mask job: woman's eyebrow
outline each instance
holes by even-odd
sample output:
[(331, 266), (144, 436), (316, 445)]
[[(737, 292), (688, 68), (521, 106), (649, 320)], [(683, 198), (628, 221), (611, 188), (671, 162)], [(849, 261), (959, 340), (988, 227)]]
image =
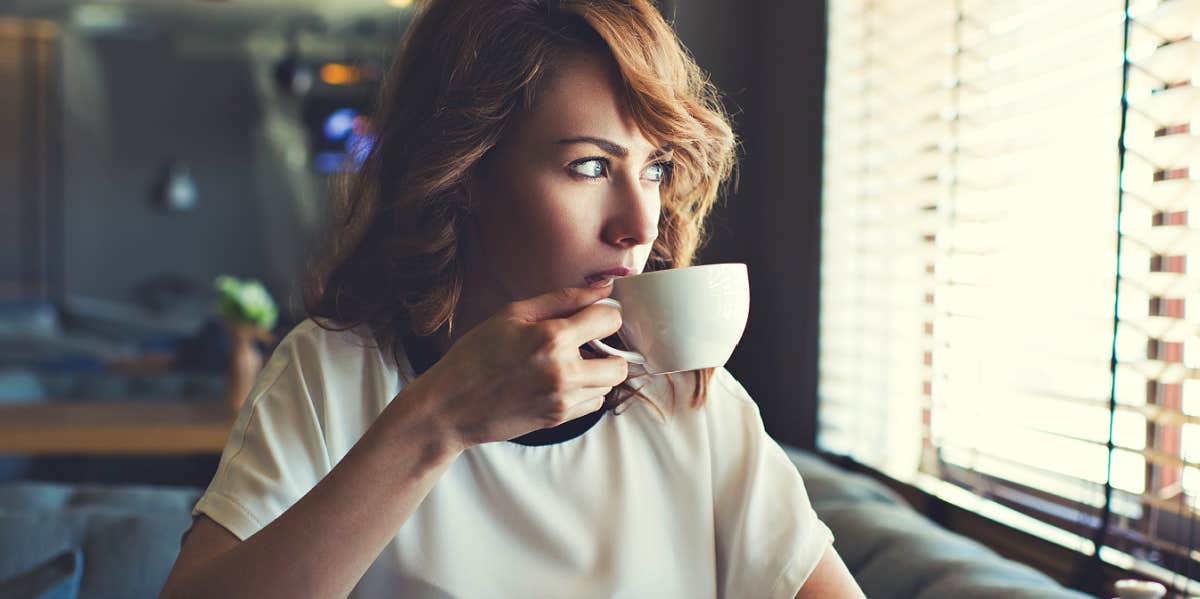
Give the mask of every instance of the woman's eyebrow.
[(588, 136), (580, 136), (558, 140), (559, 144), (589, 143), (596, 146), (608, 153), (623, 158), (628, 157), (628, 149), (620, 145), (606, 139)]
[[(629, 151), (627, 148), (607, 139), (589, 136), (578, 136), (570, 138), (562, 139), (556, 143), (562, 144), (588, 143), (596, 146), (608, 153), (623, 158), (628, 157)], [(652, 157), (656, 157), (670, 153), (671, 147), (669, 143), (653, 152)]]

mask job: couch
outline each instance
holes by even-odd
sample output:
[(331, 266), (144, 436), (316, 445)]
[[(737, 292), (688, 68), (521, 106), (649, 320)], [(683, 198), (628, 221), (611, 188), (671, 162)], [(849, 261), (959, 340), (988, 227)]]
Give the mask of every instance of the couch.
[[(202, 490), (197, 488), (132, 485), (80, 485), (23, 481), (0, 484), (0, 596), (75, 597), (90, 599), (156, 597), (178, 552), (180, 538), (190, 521), (190, 510)], [(944, 530), (911, 509), (892, 491), (866, 476), (846, 472), (807, 452), (788, 448), (789, 455), (805, 479), (814, 507), (836, 536), (834, 544), (868, 596), (877, 599), (1001, 598), (1006, 599), (1078, 599), (1086, 596), (1064, 588), (1032, 568), (1007, 560), (972, 540)]]
[(867, 596), (873, 599), (1082, 599), (1090, 596), (1061, 586), (1048, 576), (1028, 566), (1002, 557), (978, 542), (940, 527), (920, 514), (889, 488), (864, 475), (847, 472), (806, 451), (787, 447), (788, 454), (804, 478), (813, 507), (835, 535), (835, 547)]

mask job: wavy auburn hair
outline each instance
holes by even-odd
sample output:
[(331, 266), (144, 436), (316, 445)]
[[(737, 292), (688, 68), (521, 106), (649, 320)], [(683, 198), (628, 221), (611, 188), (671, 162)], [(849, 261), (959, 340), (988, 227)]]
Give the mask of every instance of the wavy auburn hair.
[[(672, 147), (674, 165), (662, 187), (659, 226), (646, 271), (689, 266), (705, 234), (704, 223), (734, 165), (735, 139), (717, 93), (649, 0), (428, 0), (409, 27), (396, 60), (386, 75), (371, 121), (377, 140), (359, 170), (347, 178), (334, 223), (333, 245), (315, 269), (304, 301), (310, 317), (324, 328), (340, 331), (367, 324), (376, 342), (400, 364), (400, 342), (405, 327), (418, 336), (432, 335), (451, 320), (463, 289), (463, 232), (471, 217), (465, 185), (469, 173), (507, 133), (518, 115), (531, 108), (543, 82), (557, 66), (557, 58), (571, 50), (600, 51), (613, 59), (622, 87), (622, 100), (644, 137)], [(712, 369), (696, 371), (695, 406), (702, 405)], [(625, 383), (611, 393), (605, 404), (612, 408), (638, 393)]]

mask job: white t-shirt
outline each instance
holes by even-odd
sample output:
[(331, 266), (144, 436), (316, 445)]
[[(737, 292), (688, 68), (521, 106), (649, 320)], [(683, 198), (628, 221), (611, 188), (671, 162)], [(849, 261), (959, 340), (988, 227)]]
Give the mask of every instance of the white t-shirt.
[[(503, 441), (471, 447), (452, 464), (363, 577), (352, 596), (420, 598), (645, 597), (748, 597), (793, 598), (830, 544), (833, 536), (811, 507), (802, 479), (781, 448), (764, 431), (757, 407), (730, 373), (721, 368), (712, 380), (704, 407), (691, 408), (694, 375), (675, 376), (675, 401), (666, 376), (643, 377), (646, 392), (667, 417), (634, 397), (615, 414), (607, 413), (585, 434), (560, 443), (536, 447)], [(318, 483), (349, 450), (414, 373), (406, 357), (400, 368), (360, 331), (329, 332), (307, 319), (288, 334), (268, 360), (232, 429), (214, 479), (192, 512), (205, 514), (243, 540), (273, 521)]]

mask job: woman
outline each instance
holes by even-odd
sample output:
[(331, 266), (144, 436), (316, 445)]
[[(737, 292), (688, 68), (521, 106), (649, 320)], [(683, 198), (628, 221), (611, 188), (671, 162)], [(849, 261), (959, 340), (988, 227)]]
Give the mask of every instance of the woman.
[(732, 164), (733, 135), (711, 89), (648, 1), (432, 0), (411, 27), (375, 112), (378, 140), (350, 189), (338, 241), (310, 301), (311, 317), (284, 338), (259, 377), (232, 431), (217, 474), (200, 502), (163, 596), (398, 597), (862, 597), (813, 511), (797, 472), (765, 433), (754, 403), (726, 370), (632, 378), (624, 360), (580, 352), (587, 340), (611, 336), (620, 326), (619, 312), (594, 302), (608, 295), (610, 277), (689, 265), (701, 237), (702, 224)]

